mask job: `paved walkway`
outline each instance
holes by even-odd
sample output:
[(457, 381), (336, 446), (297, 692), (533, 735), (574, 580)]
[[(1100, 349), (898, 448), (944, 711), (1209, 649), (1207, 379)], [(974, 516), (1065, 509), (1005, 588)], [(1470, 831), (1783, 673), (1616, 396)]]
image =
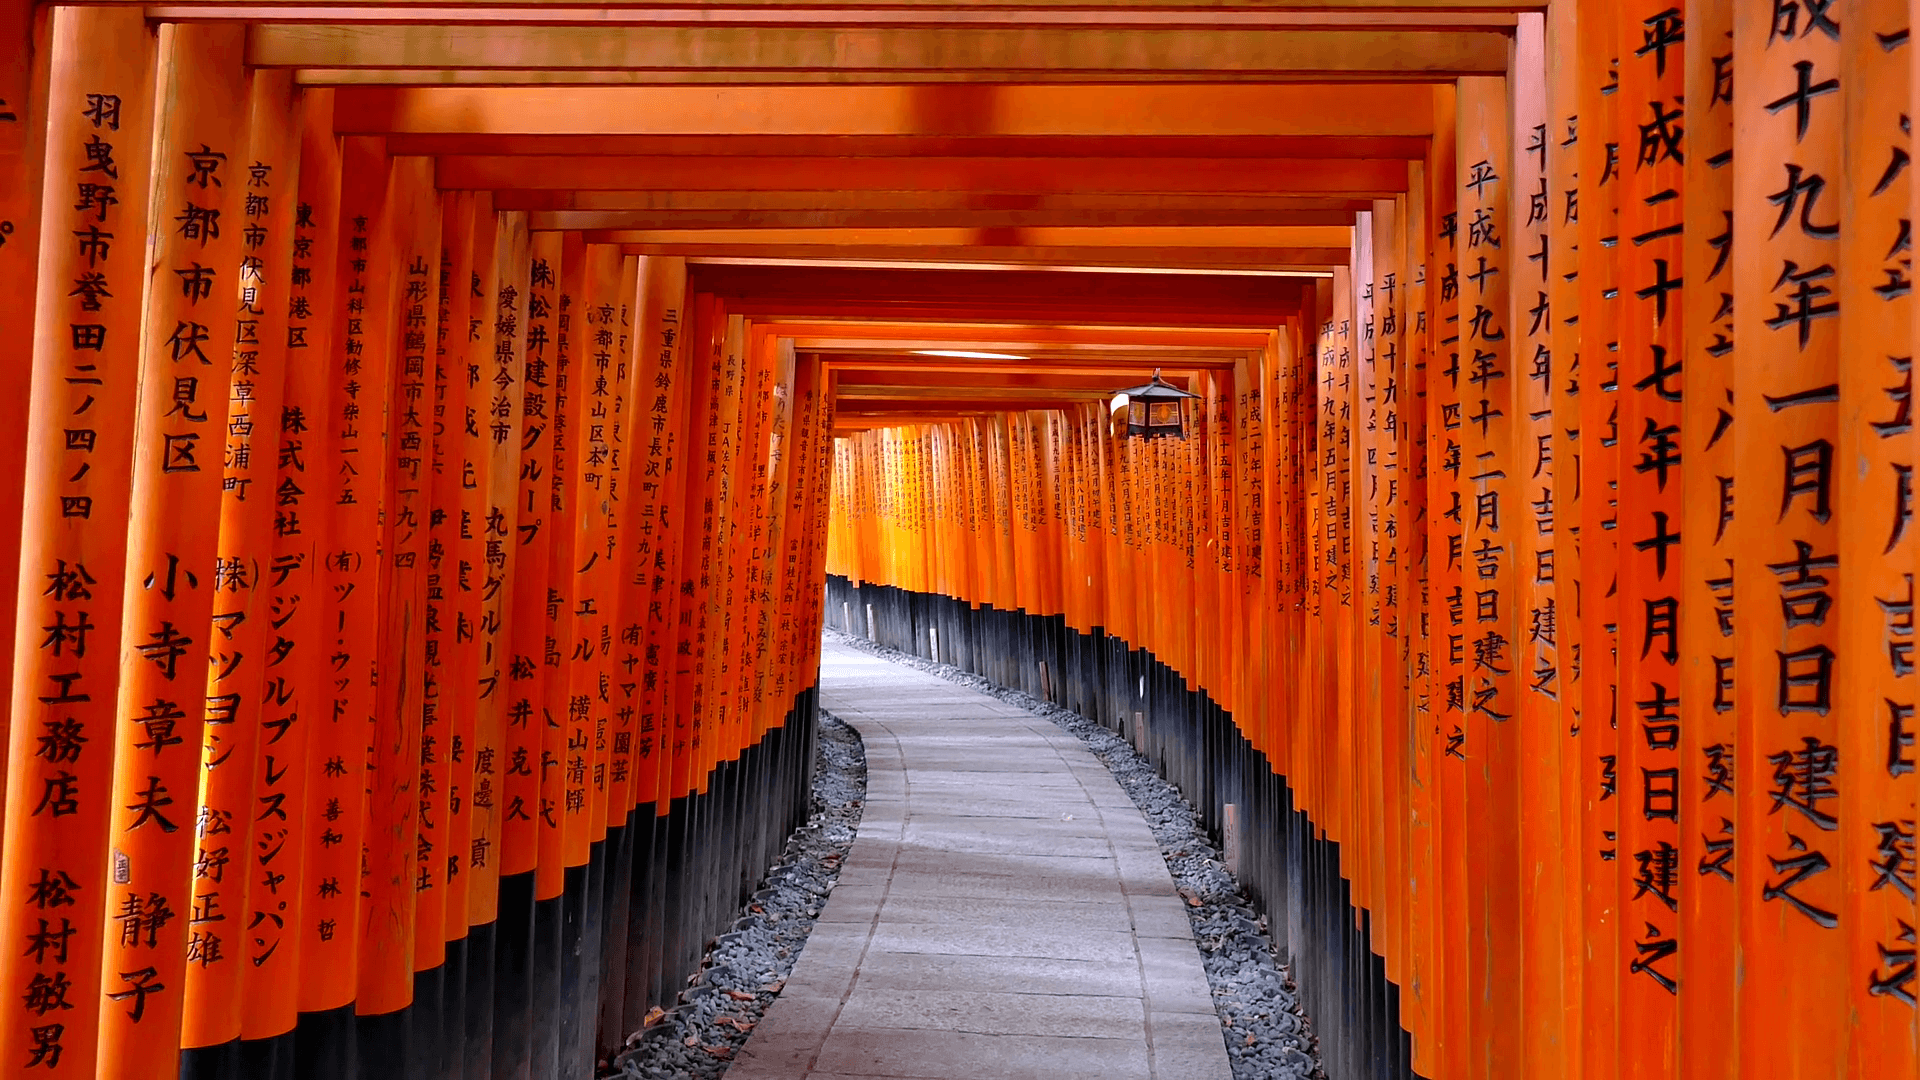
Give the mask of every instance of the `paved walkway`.
[(1143, 818), (1111, 776), (1077, 739), (1041, 718), (921, 672), (829, 643), (823, 659), (822, 703), (863, 735), (869, 770), (867, 801), (857, 840), (787, 985), (727, 1074), (729, 1080), (923, 1078), (969, 1080), (1230, 1080), (1229, 1059), (1184, 908)]

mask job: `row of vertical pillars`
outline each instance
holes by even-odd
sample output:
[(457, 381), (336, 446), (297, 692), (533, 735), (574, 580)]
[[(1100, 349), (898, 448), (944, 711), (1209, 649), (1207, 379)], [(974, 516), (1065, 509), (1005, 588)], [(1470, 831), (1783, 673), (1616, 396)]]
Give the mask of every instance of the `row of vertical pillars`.
[(674, 1008), (711, 942), (733, 919), (790, 833), (808, 816), (819, 696), (812, 687), (799, 695), (785, 721), (738, 758), (717, 768), (708, 791), (637, 809), (595, 845), (587, 865), (567, 868), (561, 895), (536, 900), (533, 872), (502, 876), (499, 917), (449, 944), (444, 964), (416, 973), (412, 1006), (377, 1016), (356, 1016), (352, 1007), (301, 1015), (296, 1029), (283, 1036), (182, 1051), (181, 1080), (586, 1080), (594, 1075), (596, 1063), (614, 1060), (654, 1007)]
[(1388, 979), (1382, 958), (1372, 951), (1369, 915), (1354, 906), (1339, 849), (1296, 805), (1291, 786), (1243, 736), (1229, 713), (1149, 652), (1103, 632), (1078, 633), (1060, 617), (1005, 610), (831, 575), (826, 610), (833, 628), (930, 660), (937, 640), (941, 661), (1071, 710), (1128, 739), (1194, 808), (1213, 842), (1226, 848), (1230, 807), (1238, 846), (1227, 854), (1255, 908), (1266, 915), (1275, 945), (1292, 970), (1328, 1076), (1340, 1080), (1401, 1080), (1413, 1077), (1410, 1037), (1400, 1024), (1400, 987)]

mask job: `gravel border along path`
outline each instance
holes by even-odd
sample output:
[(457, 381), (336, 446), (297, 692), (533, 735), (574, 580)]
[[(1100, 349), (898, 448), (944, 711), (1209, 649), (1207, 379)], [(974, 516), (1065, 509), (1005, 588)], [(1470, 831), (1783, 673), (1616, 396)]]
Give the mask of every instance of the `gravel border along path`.
[[(1296, 995), (1291, 975), (1275, 954), (1264, 917), (1257, 916), (1181, 793), (1118, 735), (1078, 714), (958, 669), (828, 629), (828, 639), (976, 690), (1044, 717), (1083, 740), (1140, 808), (1189, 907), (1189, 916), (1221, 1022), (1235, 1080), (1325, 1080), (1315, 1055), (1316, 1041)], [(858, 735), (845, 723), (822, 710), (811, 819), (791, 836), (782, 857), (731, 929), (716, 940), (681, 1003), (635, 1036), (608, 1076), (629, 1080), (718, 1080), (781, 989), (801, 950), (857, 832), (865, 791), (865, 755)]]
[(628, 1040), (630, 1049), (617, 1058), (617, 1067), (599, 1075), (634, 1080), (719, 1080), (781, 989), (800, 953), (853, 842), (861, 818), (866, 787), (866, 758), (860, 737), (851, 727), (822, 709), (812, 787), (811, 817), (790, 836), (781, 856), (728, 931), (711, 944), (700, 971), (678, 1004)]
[(982, 676), (829, 629), (827, 639), (937, 676), (1034, 713), (1080, 738), (1141, 810), (1166, 859), (1175, 884), (1188, 903), (1188, 914), (1221, 1022), (1235, 1080), (1323, 1080), (1316, 1053), (1316, 1038), (1299, 1002), (1289, 969), (1277, 957), (1263, 916), (1257, 916), (1193, 810), (1176, 787), (1159, 776), (1151, 764), (1121, 737), (1095, 722), (1051, 702), (991, 682)]

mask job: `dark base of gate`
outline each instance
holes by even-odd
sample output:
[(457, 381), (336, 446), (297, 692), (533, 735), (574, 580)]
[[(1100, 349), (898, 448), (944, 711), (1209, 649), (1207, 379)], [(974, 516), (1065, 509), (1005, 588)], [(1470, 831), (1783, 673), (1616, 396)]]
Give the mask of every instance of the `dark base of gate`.
[(809, 814), (819, 694), (811, 687), (797, 695), (782, 725), (713, 773), (706, 792), (675, 800), (662, 812), (652, 803), (638, 808), (592, 847), (587, 865), (567, 868), (559, 895), (536, 900), (533, 872), (502, 877), (498, 918), (448, 945), (444, 963), (415, 975), (413, 1005), (395, 1013), (361, 1016), (351, 1006), (300, 1015), (293, 1032), (183, 1051), (179, 1076), (189, 1080), (592, 1080), (596, 1060), (611, 1060), (653, 1006), (672, 1008), (713, 938), (727, 927), (789, 835)]
[(1295, 802), (1290, 786), (1237, 730), (1229, 713), (1152, 655), (1104, 632), (1079, 633), (1062, 618), (974, 607), (960, 600), (832, 577), (827, 582), (826, 624), (901, 651), (946, 663), (1073, 710), (1130, 740), (1197, 809), (1213, 840), (1222, 842), (1225, 805), (1239, 806), (1241, 882), (1267, 917), (1275, 943), (1290, 966), (1318, 1040), (1323, 1069), (1334, 1080), (1410, 1080), (1411, 1038), (1399, 1023), (1400, 988), (1385, 976), (1383, 959), (1370, 950), (1370, 916), (1354, 911), (1337, 844), (1327, 840)]

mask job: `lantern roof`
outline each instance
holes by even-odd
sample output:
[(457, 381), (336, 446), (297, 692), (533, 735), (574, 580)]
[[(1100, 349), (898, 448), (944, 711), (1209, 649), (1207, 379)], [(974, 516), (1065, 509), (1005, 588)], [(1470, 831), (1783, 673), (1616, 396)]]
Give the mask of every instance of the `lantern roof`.
[(1156, 369), (1150, 382), (1138, 386), (1117, 391), (1117, 395), (1124, 395), (1130, 399), (1163, 400), (1195, 399), (1199, 396), (1173, 386), (1162, 379), (1160, 371)]

